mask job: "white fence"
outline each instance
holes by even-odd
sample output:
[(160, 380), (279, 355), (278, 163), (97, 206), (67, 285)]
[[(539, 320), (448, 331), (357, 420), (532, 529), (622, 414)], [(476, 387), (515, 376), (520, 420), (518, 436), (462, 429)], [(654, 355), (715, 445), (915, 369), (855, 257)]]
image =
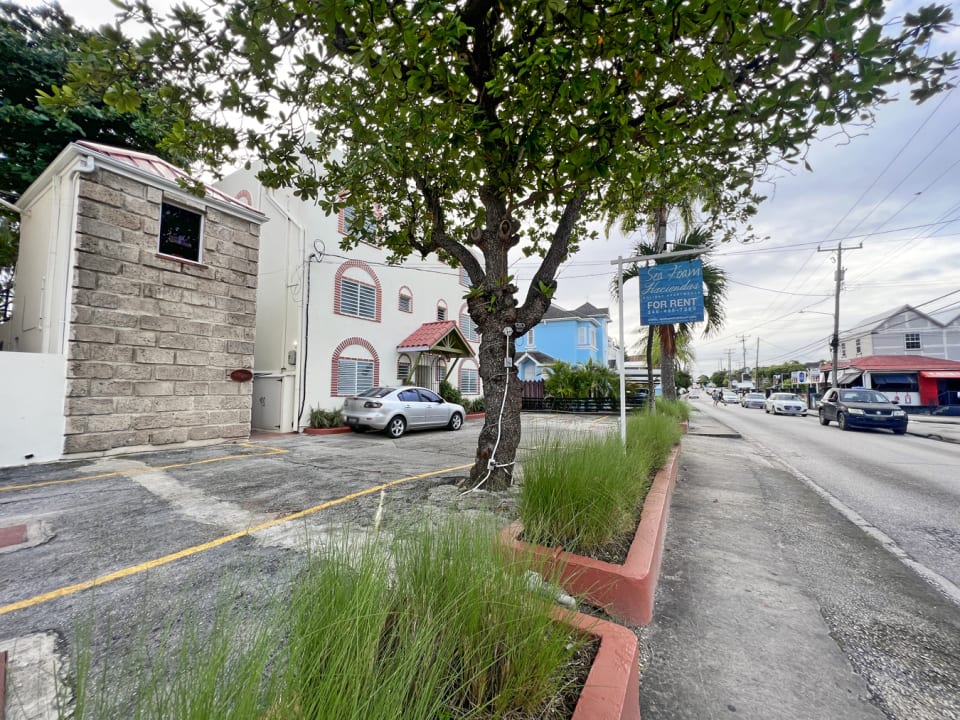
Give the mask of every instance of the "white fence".
[(65, 356), (36, 353), (0, 352), (0, 467), (58, 460), (62, 455), (65, 426), (64, 409), (67, 365)]

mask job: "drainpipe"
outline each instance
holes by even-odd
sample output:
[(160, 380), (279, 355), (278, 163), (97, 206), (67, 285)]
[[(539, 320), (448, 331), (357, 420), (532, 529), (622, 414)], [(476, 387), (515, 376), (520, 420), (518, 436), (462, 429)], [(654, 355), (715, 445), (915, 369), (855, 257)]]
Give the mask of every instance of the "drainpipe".
[[(76, 179), (82, 174), (92, 174), (96, 169), (96, 163), (93, 157), (89, 155), (83, 155), (78, 163), (69, 172), (67, 181), (73, 192), (70, 214), (70, 233), (68, 241), (67, 266), (63, 297), (63, 305), (59, 331), (58, 348), (56, 352), (66, 354), (66, 346), (72, 301), (71, 292), (75, 267), (76, 242), (78, 227), (78, 216), (79, 184)], [(55, 266), (56, 244), (51, 249), (52, 266), (48, 261), (48, 271)], [(58, 220), (57, 238), (60, 238), (60, 228), (63, 221), (62, 213)], [(59, 187), (57, 202), (59, 208), (60, 200)]]

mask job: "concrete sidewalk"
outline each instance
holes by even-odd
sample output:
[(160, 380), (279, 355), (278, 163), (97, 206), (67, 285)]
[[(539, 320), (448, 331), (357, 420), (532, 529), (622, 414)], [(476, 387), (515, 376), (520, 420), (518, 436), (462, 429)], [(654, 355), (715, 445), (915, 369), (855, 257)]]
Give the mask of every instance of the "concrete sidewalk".
[(960, 612), (773, 458), (763, 457), (738, 434), (704, 412), (694, 412), (683, 448), (679, 477), (672, 501), (653, 624), (642, 630), (641, 716), (646, 720), (702, 720), (713, 717), (764, 720), (941, 720), (960, 717)]

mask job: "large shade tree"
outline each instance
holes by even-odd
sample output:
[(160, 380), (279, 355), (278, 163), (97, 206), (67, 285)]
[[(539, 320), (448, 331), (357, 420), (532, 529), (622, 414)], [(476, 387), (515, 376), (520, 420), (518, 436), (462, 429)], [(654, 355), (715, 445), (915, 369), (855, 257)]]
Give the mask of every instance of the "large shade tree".
[[(509, 483), (520, 434), (520, 394), (513, 370), (504, 367), (518, 335), (539, 323), (556, 289), (557, 269), (589, 236), (588, 221), (601, 219), (606, 193), (635, 188), (681, 165), (709, 178), (727, 203), (746, 196), (766, 162), (797, 158), (823, 124), (866, 123), (892, 83), (911, 81), (916, 101), (941, 90), (954, 58), (923, 56), (931, 36), (952, 19), (945, 6), (910, 13), (891, 34), (884, 34), (884, 2), (725, 0), (717, 2), (554, 0), (226, 0), (203, 13), (183, 7), (159, 19), (139, 0), (129, 10), (156, 28), (138, 43), (109, 31), (76, 69), (72, 89), (99, 88), (119, 108), (174, 108), (203, 117), (177, 126), (170, 139), (201, 150), (213, 165), (244, 146), (266, 160), (265, 183), (289, 186), (332, 211), (346, 202), (356, 209), (361, 230), (345, 242), (371, 241), (388, 248), (394, 258), (433, 252), (466, 270), (472, 284), (467, 306), (482, 335), (479, 361), (488, 406), (470, 482), (499, 488)], [(151, 64), (162, 67), (172, 83), (146, 97), (128, 78)], [(522, 251), (542, 259), (528, 287), (521, 289), (510, 274), (511, 255)], [(76, 101), (55, 92), (51, 103)]]

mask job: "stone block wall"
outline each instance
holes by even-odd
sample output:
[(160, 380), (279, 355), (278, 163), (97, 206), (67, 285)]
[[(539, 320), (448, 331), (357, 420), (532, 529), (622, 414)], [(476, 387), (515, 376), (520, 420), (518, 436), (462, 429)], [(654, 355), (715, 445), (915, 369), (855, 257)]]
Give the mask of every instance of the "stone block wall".
[(68, 345), (65, 454), (106, 452), (117, 449), (244, 438), (250, 433), (252, 382), (235, 382), (228, 376), (232, 370), (253, 368), (259, 235), (259, 225), (205, 204), (202, 198), (175, 197), (176, 204), (204, 213), (202, 265), (157, 254), (162, 190), (101, 168), (80, 178), (77, 218), (77, 244), (72, 287), (72, 312)]

